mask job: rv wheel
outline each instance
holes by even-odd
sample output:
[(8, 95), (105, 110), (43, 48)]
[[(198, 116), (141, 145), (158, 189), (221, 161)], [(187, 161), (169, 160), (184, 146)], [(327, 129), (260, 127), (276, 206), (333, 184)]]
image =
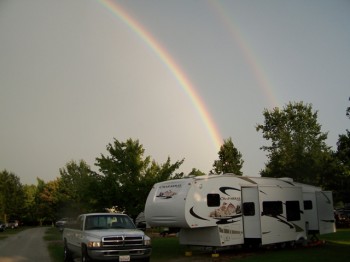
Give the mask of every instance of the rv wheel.
[(283, 249), (286, 247), (286, 242), (283, 242), (278, 244), (278, 248)]
[(294, 248), (296, 246), (296, 242), (294, 241), (290, 241), (288, 244), (288, 245), (290, 248)]

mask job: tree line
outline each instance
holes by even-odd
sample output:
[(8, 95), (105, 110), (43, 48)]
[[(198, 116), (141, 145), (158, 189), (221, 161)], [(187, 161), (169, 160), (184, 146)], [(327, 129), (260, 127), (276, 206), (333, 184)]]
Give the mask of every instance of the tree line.
[[(129, 139), (123, 142), (115, 139), (105, 147), (107, 152), (96, 158), (94, 165), (98, 168), (98, 172), (93, 171), (91, 167), (83, 160), (76, 161), (72, 160), (59, 170), (59, 176), (53, 181), (45, 182), (37, 177), (37, 185), (22, 185), (18, 176), (6, 170), (0, 171), (0, 220), (17, 219), (27, 224), (41, 224), (55, 221), (61, 217), (75, 217), (78, 213), (89, 212), (102, 212), (107, 208), (125, 212), (134, 218), (143, 210), (147, 196), (153, 185), (158, 182), (171, 179), (203, 175), (207, 173), (214, 175), (225, 173), (233, 173), (237, 175), (243, 175), (242, 168), (244, 163), (243, 156), (235, 146), (231, 138), (225, 139), (218, 153), (218, 159), (213, 161), (213, 168), (207, 172), (194, 168), (188, 175), (178, 171), (185, 159), (178, 160), (174, 162), (168, 157), (165, 163), (158, 163), (149, 156), (144, 156), (145, 150), (138, 140)], [(261, 133), (268, 143), (259, 148), (267, 153), (267, 161), (264, 168), (260, 172), (260, 176), (271, 177), (290, 177), (298, 182), (311, 184), (333, 191), (333, 196), (336, 203), (350, 203), (350, 134), (349, 130), (339, 136), (336, 150), (332, 150), (326, 143), (327, 133), (323, 132), (317, 118), (317, 111), (312, 110), (312, 105), (301, 102), (291, 102), (282, 107), (263, 111), (264, 122), (256, 125), (256, 131)], [(350, 107), (347, 107), (345, 116), (350, 119)]]

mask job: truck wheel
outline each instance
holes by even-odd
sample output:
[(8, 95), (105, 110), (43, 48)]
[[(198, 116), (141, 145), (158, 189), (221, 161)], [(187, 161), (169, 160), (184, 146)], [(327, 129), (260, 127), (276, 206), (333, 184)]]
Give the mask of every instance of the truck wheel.
[(81, 262), (90, 262), (92, 261), (89, 256), (87, 250), (86, 246), (82, 246), (81, 257)]
[(73, 259), (71, 251), (69, 250), (67, 244), (65, 240), (64, 245), (64, 262), (73, 262)]

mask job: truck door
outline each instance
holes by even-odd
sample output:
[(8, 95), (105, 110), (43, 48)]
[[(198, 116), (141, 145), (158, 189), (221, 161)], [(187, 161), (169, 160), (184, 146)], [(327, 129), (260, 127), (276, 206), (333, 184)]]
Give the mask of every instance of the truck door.
[(319, 233), (322, 234), (332, 233), (335, 232), (335, 225), (334, 210), (333, 205), (332, 192), (328, 191), (318, 191), (320, 192), (316, 192), (317, 210), (318, 215)]
[(244, 233), (245, 243), (250, 244), (256, 244), (260, 243), (261, 239), (261, 228), (260, 213), (259, 194), (258, 187), (242, 187), (242, 198), (243, 220), (243, 227)]

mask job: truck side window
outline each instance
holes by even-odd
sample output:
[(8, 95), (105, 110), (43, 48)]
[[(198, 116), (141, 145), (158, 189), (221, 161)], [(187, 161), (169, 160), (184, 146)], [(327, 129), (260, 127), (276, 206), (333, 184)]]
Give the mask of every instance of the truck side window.
[(254, 216), (255, 214), (255, 206), (254, 202), (247, 202), (243, 203), (243, 215), (246, 216)]
[(218, 194), (207, 194), (207, 203), (208, 207), (219, 207), (220, 205), (220, 195)]
[(287, 221), (299, 221), (301, 217), (300, 214), (300, 208), (299, 201), (286, 201), (286, 207)]
[(283, 209), (282, 202), (280, 201), (264, 201), (263, 204), (263, 214), (261, 215), (271, 216), (275, 216), (283, 214)]

